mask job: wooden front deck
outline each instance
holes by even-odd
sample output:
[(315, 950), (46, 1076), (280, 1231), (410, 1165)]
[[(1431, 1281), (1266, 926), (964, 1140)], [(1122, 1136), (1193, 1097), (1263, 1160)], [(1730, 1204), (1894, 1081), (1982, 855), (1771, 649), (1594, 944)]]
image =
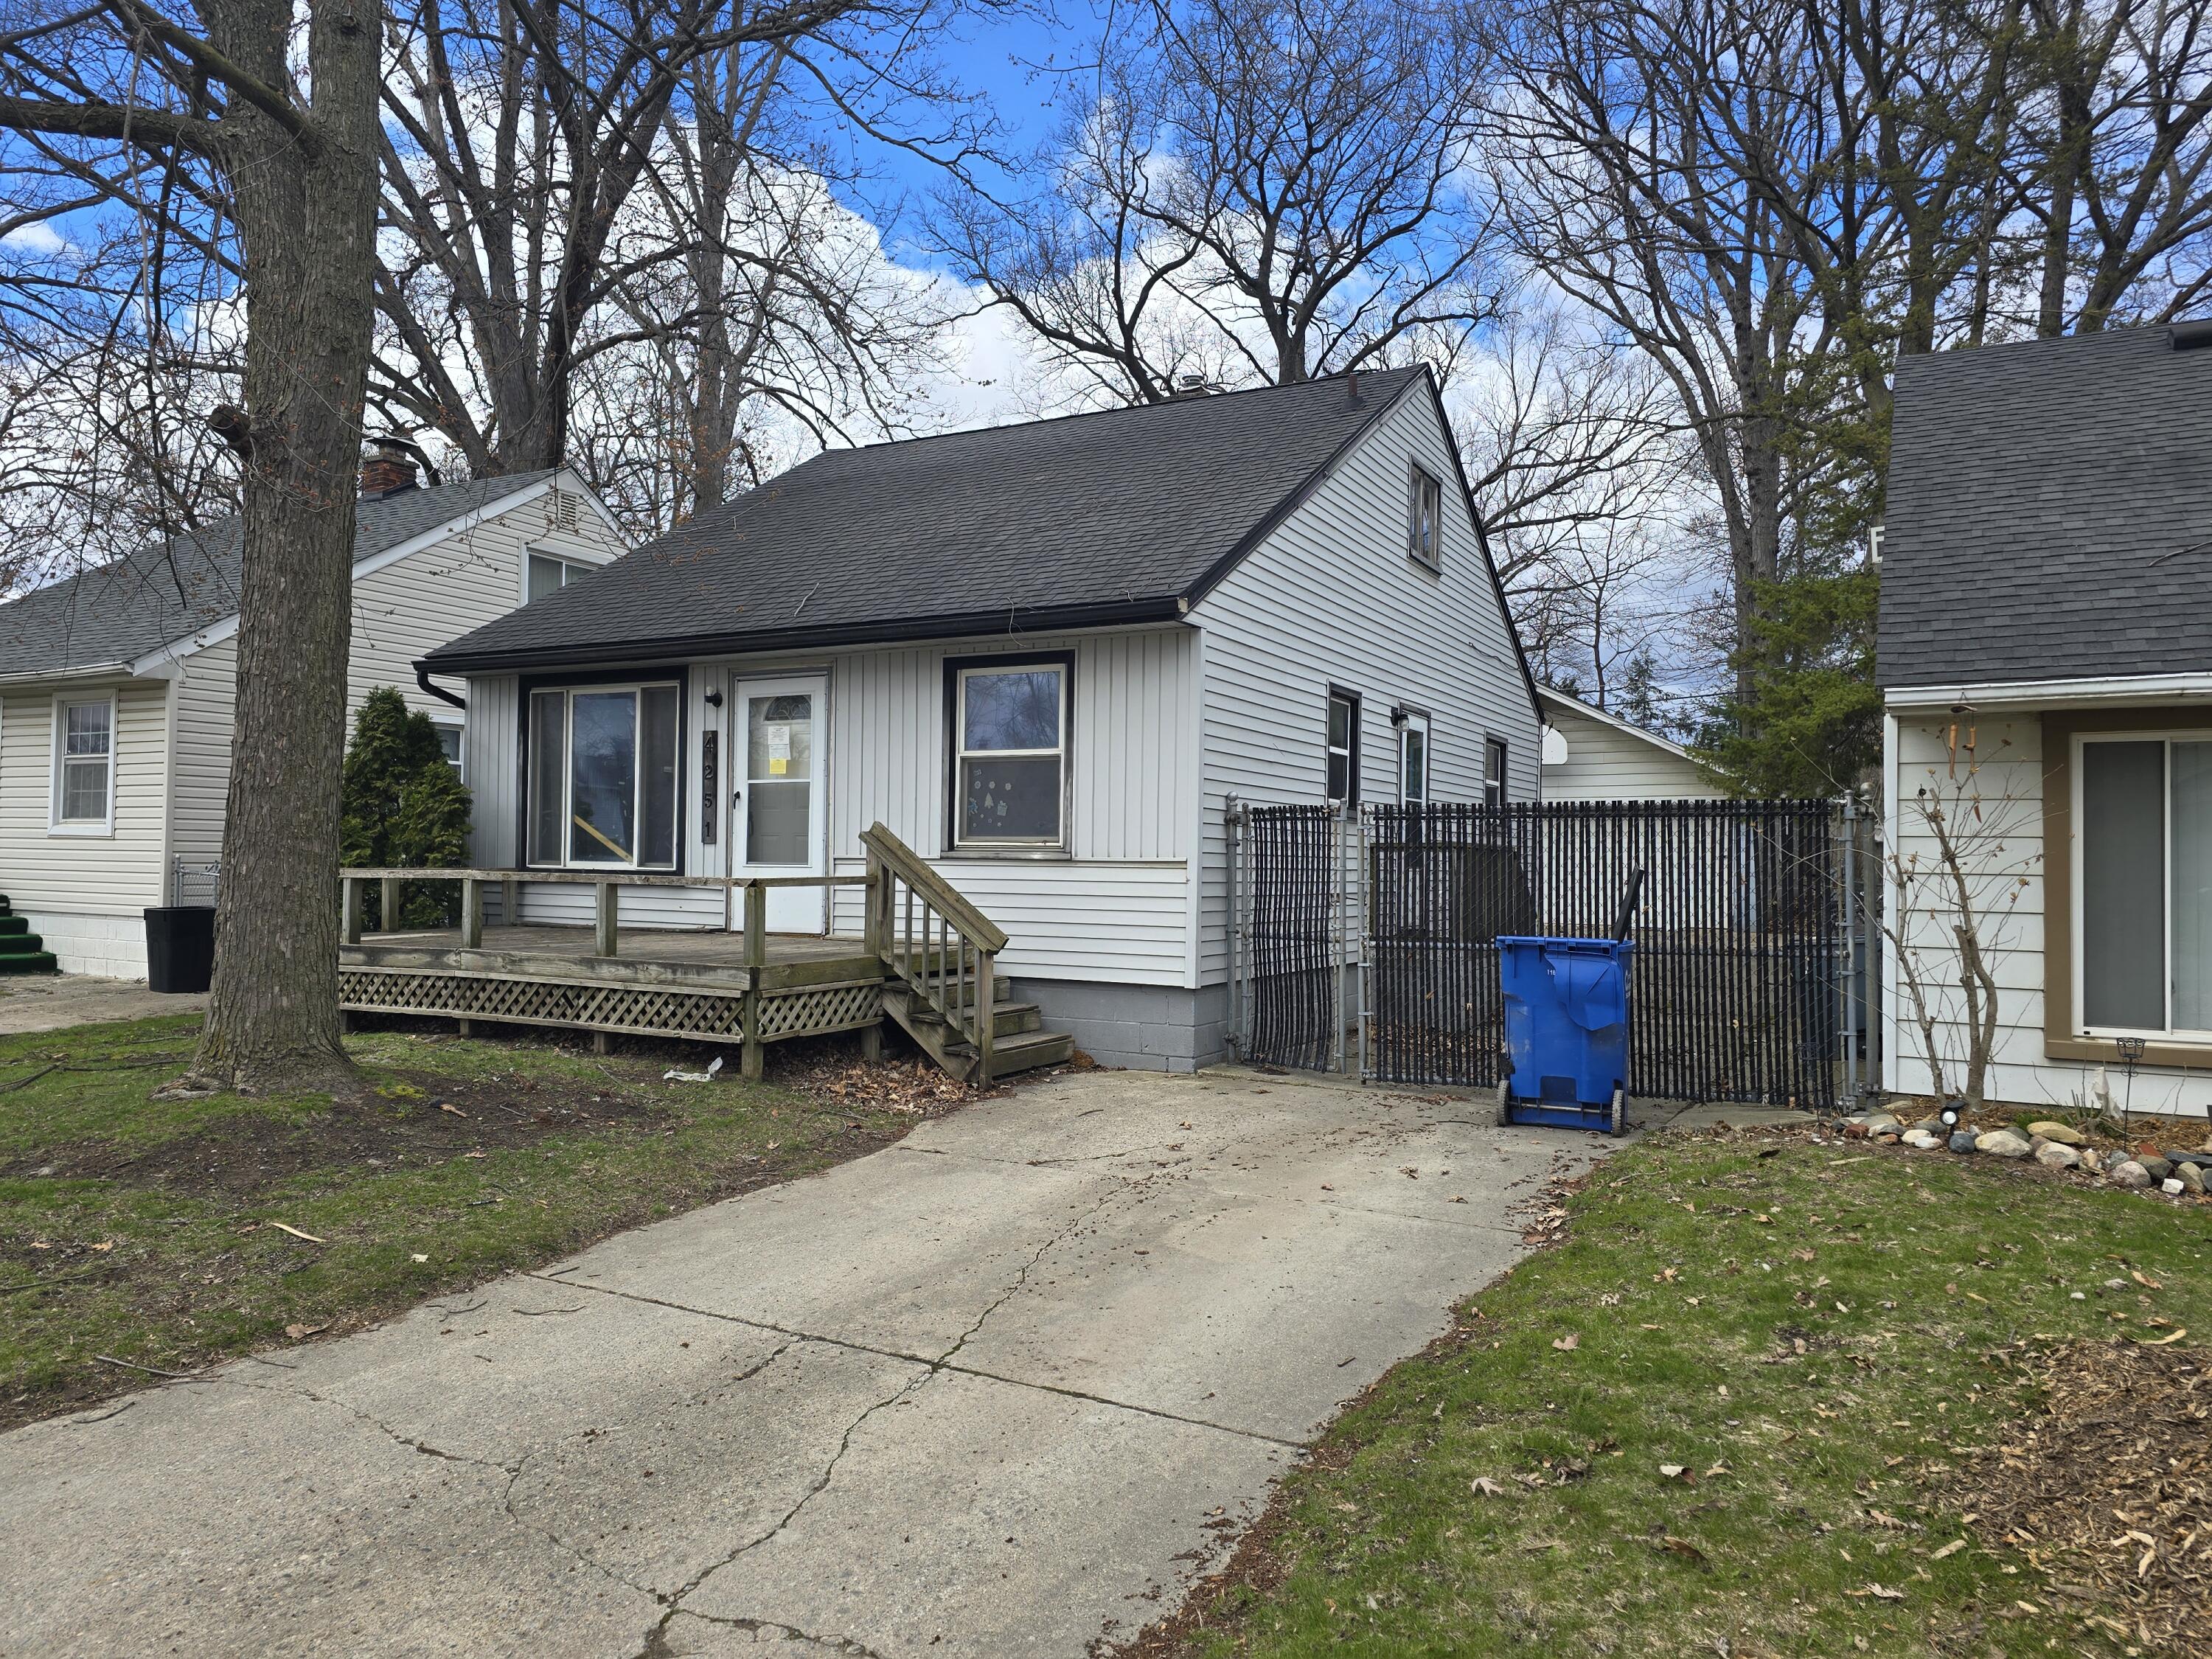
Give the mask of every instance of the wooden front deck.
[(758, 1044), (847, 1030), (877, 1030), (883, 1014), (884, 963), (857, 939), (763, 934), (759, 966), (748, 966), (745, 936), (718, 930), (619, 928), (613, 955), (602, 954), (593, 927), (486, 926), (474, 946), (456, 929), (367, 934), (340, 949), (341, 1006), (349, 1012), (413, 1014), (480, 1021), (746, 1044), (749, 1070), (758, 1071)]
[[(981, 1080), (1067, 1059), (1073, 1039), (1042, 1029), (1037, 1008), (1012, 1002), (994, 965), (1006, 937), (880, 823), (863, 833), (868, 872), (778, 878), (697, 877), (635, 872), (451, 868), (341, 870), (340, 1006), (348, 1012), (454, 1018), (465, 1034), (478, 1020), (588, 1030), (601, 1048), (613, 1033), (742, 1044), (744, 1074), (762, 1076), (767, 1042), (853, 1030), (863, 1032), (864, 1053), (876, 1054), (884, 1018), (896, 1022), (953, 1077)], [(782, 887), (864, 888), (865, 938), (771, 934), (766, 929), (769, 892)], [(742, 895), (744, 929), (621, 927), (621, 891), (635, 887), (705, 889), (720, 894), (726, 915)], [(371, 933), (364, 927), (372, 889), (380, 890), (379, 915), (398, 915), (404, 887), (428, 883), (458, 886), (458, 927)], [(592, 889), (592, 925), (513, 925), (526, 885)], [(487, 895), (497, 891), (501, 925), (487, 925)]]

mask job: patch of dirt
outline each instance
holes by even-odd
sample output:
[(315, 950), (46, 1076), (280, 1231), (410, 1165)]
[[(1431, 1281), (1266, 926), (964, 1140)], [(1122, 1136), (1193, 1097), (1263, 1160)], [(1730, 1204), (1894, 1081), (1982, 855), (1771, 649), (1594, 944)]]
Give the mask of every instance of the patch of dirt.
[(2002, 1350), (1990, 1357), (2035, 1404), (2006, 1442), (1971, 1462), (1948, 1495), (1988, 1546), (2018, 1551), (2045, 1573), (2046, 1599), (2136, 1650), (2178, 1654), (2189, 1650), (2212, 1583), (2212, 1382), (2203, 1349), (2118, 1339)]
[(441, 1160), (466, 1152), (530, 1145), (548, 1136), (595, 1124), (645, 1124), (660, 1114), (630, 1092), (578, 1079), (511, 1077), (461, 1079), (406, 1070), (393, 1082), (334, 1101), (328, 1110), (300, 1119), (242, 1110), (193, 1133), (149, 1146), (95, 1140), (50, 1148), (0, 1168), (0, 1175), (85, 1179), (128, 1176), (131, 1182), (197, 1195), (248, 1196), (313, 1169), (338, 1167), (383, 1167)]

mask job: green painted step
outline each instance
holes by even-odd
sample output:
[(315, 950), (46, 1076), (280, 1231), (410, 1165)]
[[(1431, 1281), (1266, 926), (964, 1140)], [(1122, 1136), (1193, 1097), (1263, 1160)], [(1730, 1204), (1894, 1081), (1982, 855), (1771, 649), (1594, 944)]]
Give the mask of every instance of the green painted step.
[(4, 936), (26, 933), (29, 931), (28, 919), (3, 912), (0, 912), (0, 936)]
[(53, 954), (41, 951), (26, 955), (0, 954), (0, 976), (52, 973), (58, 972), (58, 961)]
[(40, 934), (24, 931), (17, 933), (0, 933), (0, 958), (43, 953), (43, 940)]

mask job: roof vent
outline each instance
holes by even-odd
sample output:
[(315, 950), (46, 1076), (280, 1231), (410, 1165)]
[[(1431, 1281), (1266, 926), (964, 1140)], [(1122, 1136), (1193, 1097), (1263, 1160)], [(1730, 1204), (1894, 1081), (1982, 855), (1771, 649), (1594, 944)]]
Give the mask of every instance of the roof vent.
[(1184, 372), (1175, 377), (1174, 395), (1176, 398), (1198, 398), (1209, 395), (1213, 388), (1204, 374), (1198, 372)]
[(2174, 322), (2170, 328), (2172, 347), (2177, 350), (2186, 350), (2212, 345), (2212, 318)]

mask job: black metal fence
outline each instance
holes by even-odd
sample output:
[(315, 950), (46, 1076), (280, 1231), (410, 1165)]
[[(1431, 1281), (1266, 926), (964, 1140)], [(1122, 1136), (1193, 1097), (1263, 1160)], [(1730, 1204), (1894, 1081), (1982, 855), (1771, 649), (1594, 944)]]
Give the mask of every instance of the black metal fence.
[(1339, 810), (1324, 805), (1242, 808), (1239, 894), (1237, 897), (1243, 950), (1239, 975), (1248, 998), (1246, 1055), (1260, 1061), (1308, 1069), (1324, 1069), (1335, 1065), (1341, 1052), (1344, 965), (1354, 943), (1344, 907), (1346, 866), (1342, 836), (1350, 825)]
[[(1364, 890), (1369, 1072), (1388, 1081), (1482, 1085), (1497, 1081), (1504, 1027), (1496, 941), (1500, 933), (1607, 937), (1632, 871), (1646, 872), (1636, 923), (1630, 1040), (1630, 1093), (1651, 1097), (1816, 1105), (1838, 1097), (1842, 1038), (1840, 961), (1844, 943), (1835, 809), (1827, 802), (1648, 801), (1481, 806), (1439, 805), (1365, 809)], [(1303, 889), (1273, 863), (1273, 842), (1253, 842), (1252, 893)], [(1255, 905), (1253, 963), (1278, 958), (1286, 947)]]

